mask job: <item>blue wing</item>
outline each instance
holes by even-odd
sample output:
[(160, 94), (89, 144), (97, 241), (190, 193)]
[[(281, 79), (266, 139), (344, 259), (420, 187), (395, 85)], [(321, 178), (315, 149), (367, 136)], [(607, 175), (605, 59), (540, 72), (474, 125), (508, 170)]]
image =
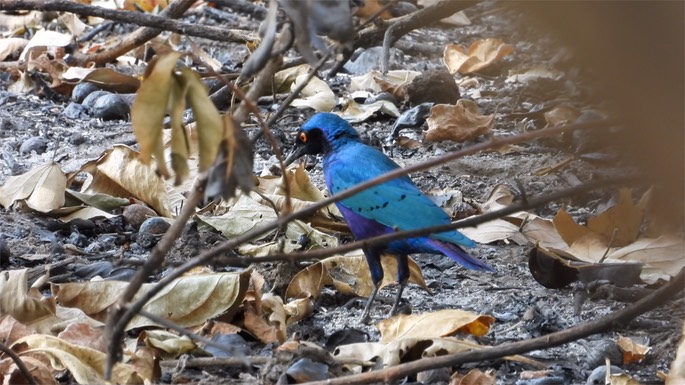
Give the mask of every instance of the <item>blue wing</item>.
[[(404, 231), (417, 229), (449, 223), (449, 216), (439, 207), (423, 194), (407, 176), (403, 176), (363, 191), (339, 202), (357, 214), (380, 223), (391, 228)], [(353, 186), (398, 168), (398, 165), (375, 148), (359, 143), (353, 143), (343, 151), (332, 153), (324, 159), (324, 170), (326, 183), (330, 192), (334, 195)], [(430, 238), (470, 247), (476, 246), (473, 241), (456, 230), (431, 235)]]

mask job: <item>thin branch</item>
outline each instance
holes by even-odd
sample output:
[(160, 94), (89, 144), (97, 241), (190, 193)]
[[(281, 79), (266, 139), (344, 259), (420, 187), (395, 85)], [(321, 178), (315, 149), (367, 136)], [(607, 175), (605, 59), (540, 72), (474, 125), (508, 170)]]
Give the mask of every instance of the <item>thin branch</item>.
[(271, 357), (259, 356), (248, 356), (244, 358), (228, 357), (217, 357), (193, 358), (180, 362), (183, 360), (165, 360), (160, 362), (160, 366), (172, 367), (179, 366), (196, 368), (217, 367), (239, 367), (244, 366), (247, 361), (250, 366), (267, 365), (272, 359)]
[(685, 269), (683, 269), (667, 284), (642, 299), (627, 307), (602, 318), (584, 323), (559, 332), (528, 340), (503, 344), (485, 349), (436, 357), (424, 358), (419, 360), (380, 370), (323, 381), (305, 383), (309, 385), (323, 385), (364, 384), (380, 382), (388, 383), (393, 380), (417, 373), (428, 370), (459, 365), (467, 363), (499, 359), (506, 356), (514, 355), (558, 346), (605, 331), (620, 328), (640, 315), (665, 304), (670, 298), (677, 294), (682, 294), (685, 283)]
[(413, 230), (395, 232), (344, 244), (336, 247), (319, 249), (305, 252), (296, 252), (273, 254), (257, 258), (233, 257), (226, 256), (221, 259), (223, 263), (233, 266), (245, 266), (255, 262), (264, 263), (278, 261), (287, 261), (291, 262), (323, 258), (333, 255), (343, 253), (361, 248), (385, 244), (400, 239), (412, 238), (467, 227), (471, 227), (518, 212), (541, 206), (548, 203), (564, 198), (575, 196), (581, 193), (634, 180), (634, 178), (626, 177), (618, 177), (605, 180), (581, 185), (549, 193), (545, 193), (518, 203), (512, 204), (504, 208), (455, 222)]
[(102, 7), (87, 5), (76, 2), (64, 0), (47, 1), (41, 0), (0, 0), (0, 9), (7, 11), (29, 10), (44, 11), (69, 12), (81, 16), (93, 16), (128, 24), (132, 24), (159, 30), (165, 30), (185, 35), (205, 38), (217, 41), (224, 41), (242, 43), (255, 40), (250, 35), (238, 30), (228, 30), (221, 28), (177, 21), (164, 16), (166, 14), (155, 15), (139, 12), (107, 9)]
[(9, 356), (26, 379), (30, 385), (37, 385), (37, 383), (30, 371), (26, 366), (19, 356), (11, 349), (4, 344), (0, 342), (0, 351)]
[(104, 335), (109, 336), (109, 343), (105, 371), (105, 380), (111, 379), (113, 365), (121, 358), (121, 343), (125, 328), (131, 318), (125, 319), (122, 314), (128, 313), (126, 304), (132, 300), (140, 288), (147, 280), (149, 276), (153, 274), (162, 266), (166, 254), (180, 236), (189, 218), (195, 214), (196, 207), (203, 197), (202, 187), (206, 182), (206, 174), (197, 179), (192, 192), (183, 206), (181, 212), (159, 242), (153, 249), (149, 258), (132, 279), (116, 305), (111, 308), (109, 312)]

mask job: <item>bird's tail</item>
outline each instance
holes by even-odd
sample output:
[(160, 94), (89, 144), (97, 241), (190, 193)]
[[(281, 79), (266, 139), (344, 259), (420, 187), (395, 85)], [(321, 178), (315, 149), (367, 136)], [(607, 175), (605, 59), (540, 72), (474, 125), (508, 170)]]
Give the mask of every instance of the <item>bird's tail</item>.
[(449, 243), (434, 239), (427, 239), (426, 241), (431, 248), (449, 257), (463, 266), (475, 270), (495, 271), (492, 267), (470, 255), (470, 254), (459, 246), (451, 243)]

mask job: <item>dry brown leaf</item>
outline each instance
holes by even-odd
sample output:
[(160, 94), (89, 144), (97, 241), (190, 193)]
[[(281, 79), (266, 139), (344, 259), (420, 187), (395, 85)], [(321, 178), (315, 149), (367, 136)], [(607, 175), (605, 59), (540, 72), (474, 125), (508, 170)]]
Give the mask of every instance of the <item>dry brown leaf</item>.
[(636, 363), (641, 361), (645, 358), (647, 354), (652, 348), (634, 341), (627, 337), (619, 336), (617, 344), (623, 353), (623, 364), (628, 365)]
[(577, 224), (569, 214), (562, 208), (555, 216), (552, 221), (556, 230), (563, 240), (570, 246), (578, 239), (588, 234), (592, 233), (592, 231), (586, 227)]
[(34, 329), (23, 324), (18, 321), (9, 314), (5, 314), (0, 317), (0, 339), (5, 345), (10, 345), (19, 339), (31, 334), (35, 334), (37, 332)]
[(509, 71), (509, 75), (505, 82), (510, 83), (516, 82), (526, 84), (539, 79), (550, 79), (555, 80), (559, 79), (563, 76), (563, 72), (549, 67), (548, 65), (543, 64), (517, 71)]
[(404, 315), (400, 315), (386, 319), (378, 323), (377, 326), (381, 334), (380, 343), (386, 343), (398, 339), (409, 338), (430, 339), (434, 338), (452, 336), (458, 333), (465, 333), (480, 337), (486, 334), (495, 320), (494, 317), (487, 315), (479, 315), (471, 312), (455, 309), (446, 309), (433, 312), (420, 314)]
[(0, 204), (6, 208), (12, 206), (15, 202), (25, 200), (26, 204), (32, 209), (37, 211), (46, 213), (58, 209), (64, 205), (67, 180), (65, 175), (56, 163), (47, 163), (18, 176), (9, 176), (4, 184), (0, 189)]
[(544, 113), (544, 117), (546, 121), (548, 126), (556, 126), (573, 123), (581, 115), (580, 111), (570, 106), (564, 105), (559, 105)]
[(421, 73), (416, 71), (398, 70), (393, 70), (384, 75), (377, 71), (372, 71), (367, 74), (360, 76), (355, 76), (351, 77), (350, 92), (359, 91), (369, 91), (375, 94), (383, 92), (389, 92), (398, 100), (403, 100), (405, 96), (404, 88), (414, 80)]
[[(36, 383), (43, 385), (55, 385), (59, 384), (53, 375), (53, 371), (46, 362), (30, 356), (22, 356), (21, 360), (33, 377)], [(17, 368), (15, 363), (10, 357), (0, 361), (0, 376), (3, 380), (3, 385), (8, 384), (26, 384), (30, 383), (28, 379), (24, 377), (23, 373)]]
[(140, 146), (140, 157), (143, 164), (148, 165), (153, 155), (157, 161), (158, 172), (165, 178), (170, 177), (164, 161), (163, 140), (162, 130), (163, 126), (163, 120), (166, 114), (173, 83), (173, 74), (177, 61), (182, 54), (176, 52), (172, 52), (165, 55), (156, 57), (147, 69), (145, 79), (140, 85), (134, 102), (131, 108), (131, 121), (136, 138)]
[(27, 62), (39, 56), (49, 48), (64, 47), (72, 43), (73, 37), (72, 35), (44, 29), (39, 29), (24, 48), (20, 56), (20, 60)]
[(33, 288), (29, 289), (27, 279), (28, 269), (12, 270), (0, 272), (0, 314), (7, 314), (23, 324), (29, 326), (38, 320), (52, 317), (56, 312), (54, 302), (50, 299), (44, 298), (38, 289)]
[[(219, 147), (225, 134), (224, 125), (224, 121), (219, 112), (209, 98), (208, 91), (202, 82), (198, 74), (189, 69), (185, 68), (181, 70), (181, 76), (183, 88), (187, 89), (187, 95), (181, 95), (181, 97), (187, 97), (197, 123), (196, 130), (197, 130), (199, 146), (199, 172), (206, 171), (215, 160), (219, 151)], [(185, 131), (178, 133), (185, 136)]]
[[(321, 284), (333, 284), (338, 291), (347, 294), (353, 294), (364, 297), (369, 296), (373, 288), (370, 273), (362, 251), (358, 250), (340, 256), (330, 257), (314, 264), (296, 274), (291, 281), (286, 292), (286, 299), (295, 298), (302, 298), (312, 294), (316, 300), (320, 293)], [(397, 273), (397, 266), (396, 257), (389, 255), (382, 255), (381, 262), (383, 267), (384, 277), (381, 283), (381, 288), (395, 282)], [(409, 282), (415, 283), (426, 290), (428, 290), (418, 265), (410, 257), (409, 262), (410, 273)], [(325, 268), (313, 267), (321, 263)], [(299, 293), (305, 293), (304, 297)]]
[(85, 164), (79, 171), (92, 174), (92, 180), (85, 184), (82, 192), (89, 193), (101, 193), (128, 199), (132, 197), (144, 202), (162, 216), (171, 217), (172, 213), (169, 207), (169, 201), (166, 184), (163, 179), (158, 176), (153, 169), (145, 165), (140, 159), (140, 154), (128, 146), (116, 145), (105, 151), (101, 157)]
[(350, 123), (359, 123), (364, 121), (375, 115), (377, 112), (385, 114), (395, 118), (400, 116), (400, 113), (398, 109), (392, 102), (385, 100), (381, 100), (368, 104), (360, 104), (356, 102), (351, 98), (346, 99), (347, 108), (339, 115), (344, 119)]
[(264, 343), (283, 343), (286, 339), (286, 313), (281, 298), (270, 293), (266, 293), (261, 296), (260, 300), (244, 304), (245, 310), (244, 314), (243, 327), (255, 335), (258, 339)]
[(488, 39), (480, 39), (473, 42), (467, 50), (455, 44), (447, 45), (444, 50), (443, 57), (443, 61), (451, 74), (457, 73), (467, 74), (479, 71), (488, 67), (514, 51), (513, 46), (504, 43), (501, 39), (490, 38)]
[(63, 331), (58, 334), (58, 338), (73, 344), (86, 347), (106, 353), (107, 349), (106, 340), (103, 334), (103, 328), (95, 329), (90, 324), (77, 322), (68, 325)]
[(432, 107), (430, 115), (427, 120), (428, 129), (425, 138), (429, 141), (436, 141), (449, 140), (460, 142), (476, 138), (481, 135), (489, 133), (494, 122), (494, 114), (490, 115), (481, 115), (479, 110), (475, 102), (464, 99), (460, 99), (455, 106), (449, 105), (439, 104)]
[(28, 43), (28, 39), (11, 37), (7, 38), (0, 39), (0, 61), (4, 61), (8, 57), (24, 49), (24, 48)]
[(607, 239), (611, 241), (611, 246), (616, 247), (625, 246), (635, 241), (639, 233), (643, 217), (642, 210), (639, 206), (634, 204), (631, 195), (631, 190), (624, 188), (619, 191), (619, 200), (617, 204), (596, 216), (589, 218), (587, 226), (589, 229), (602, 235)]
[(471, 369), (467, 374), (463, 375), (459, 373), (454, 373), (450, 379), (449, 385), (494, 385), (496, 382), (496, 372), (492, 369), (488, 369), (485, 373), (478, 369)]
[[(24, 338), (12, 345), (12, 349), (22, 357), (26, 355), (42, 360), (46, 365), (50, 365), (56, 370), (68, 370), (78, 384), (85, 384), (104, 383), (104, 373), (106, 354), (96, 350), (72, 344), (55, 336), (35, 334)], [(140, 377), (130, 365), (118, 363), (113, 366), (111, 382), (119, 384), (142, 384), (144, 379)]]
[(182, 336), (163, 330), (147, 330), (142, 333), (139, 338), (144, 341), (146, 345), (157, 349), (161, 354), (161, 359), (174, 359), (184, 354), (187, 354), (198, 348), (197, 345), (187, 336)]
[[(143, 309), (153, 314), (170, 320), (182, 326), (192, 326), (202, 324), (207, 320), (232, 311), (240, 304), (247, 288), (249, 273), (227, 273), (187, 276), (179, 278), (167, 286), (147, 303)], [(127, 286), (128, 282), (108, 281), (92, 281), (92, 282), (52, 285), (52, 291), (58, 303), (64, 306), (77, 308), (96, 319), (105, 319), (108, 308), (116, 303)], [(143, 316), (135, 316), (127, 326), (127, 330), (145, 326), (158, 325)], [(157, 284), (144, 284), (138, 292), (139, 297)]]
[(657, 238), (641, 238), (626, 247), (616, 249), (608, 255), (608, 258), (613, 260), (634, 261), (645, 263), (649, 267), (659, 270), (671, 276), (675, 276), (685, 265), (685, 258), (683, 258), (683, 250), (685, 250), (685, 242), (681, 236), (671, 235), (664, 235)]
[(447, 354), (453, 354), (479, 348), (479, 346), (471, 342), (463, 341), (454, 338), (449, 337), (445, 338), (426, 339), (416, 338), (406, 338), (395, 340), (387, 344), (378, 342), (360, 343), (356, 343), (338, 346), (335, 351), (334, 355), (338, 360), (345, 361), (353, 361), (366, 362), (379, 360), (384, 367), (393, 366), (419, 358), (430, 357)]
[[(316, 77), (313, 77), (302, 90), (300, 93), (301, 98), (293, 99), (292, 106), (297, 107), (308, 107), (313, 109), (318, 112), (329, 112), (337, 105), (337, 98), (326, 82)], [(299, 75), (291, 86), (291, 91), (298, 87), (307, 79), (308, 75), (304, 74), (305, 75)]]
[(485, 244), (501, 240), (510, 240), (520, 245), (526, 245), (529, 241), (526, 237), (521, 234), (519, 226), (503, 219), (496, 219), (478, 225), (474, 227), (463, 228), (458, 230), (465, 235), (478, 243)]

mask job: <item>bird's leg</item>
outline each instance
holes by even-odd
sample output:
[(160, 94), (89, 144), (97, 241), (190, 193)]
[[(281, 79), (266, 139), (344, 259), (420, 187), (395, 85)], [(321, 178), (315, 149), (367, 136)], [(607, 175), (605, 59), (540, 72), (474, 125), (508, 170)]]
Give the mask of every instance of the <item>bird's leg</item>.
[(403, 291), (407, 283), (410, 274), (409, 270), (408, 261), (408, 255), (397, 255), (396, 257), (398, 265), (398, 280), (399, 286), (392, 309), (391, 308), (390, 316), (396, 315)]
[(363, 252), (364, 252), (374, 286), (372, 292), (367, 301), (367, 303), (360, 319), (361, 323), (367, 323), (370, 319), (369, 315), (372, 304), (376, 296), (384, 275), (382, 265), (380, 259), (380, 254), (377, 249), (366, 248), (362, 248)]
[(372, 303), (373, 302), (378, 291), (378, 289), (380, 285), (375, 285), (370, 296), (369, 296), (363, 312), (360, 318), (361, 323), (367, 323), (370, 319), (370, 315), (369, 317), (370, 310)]

